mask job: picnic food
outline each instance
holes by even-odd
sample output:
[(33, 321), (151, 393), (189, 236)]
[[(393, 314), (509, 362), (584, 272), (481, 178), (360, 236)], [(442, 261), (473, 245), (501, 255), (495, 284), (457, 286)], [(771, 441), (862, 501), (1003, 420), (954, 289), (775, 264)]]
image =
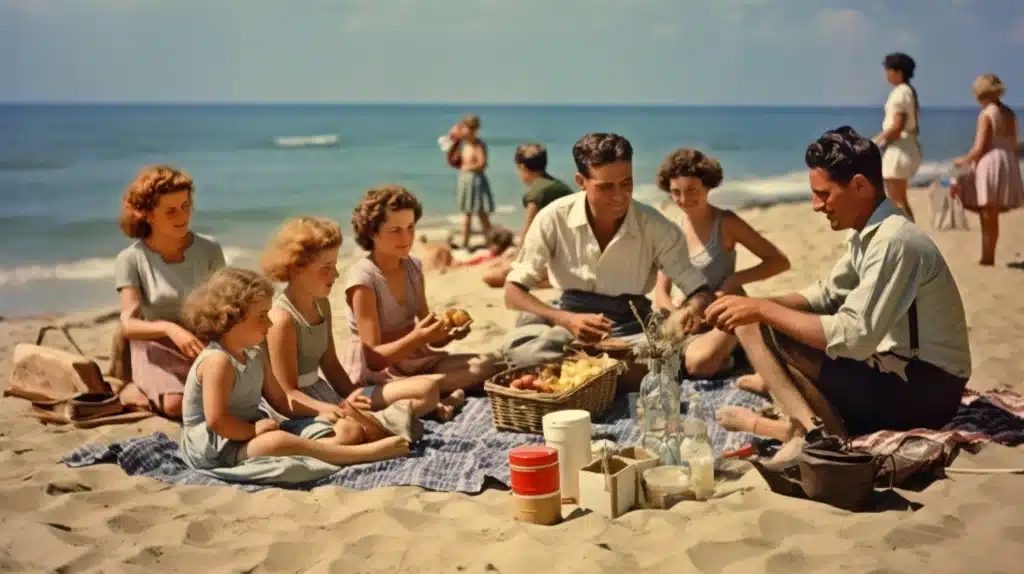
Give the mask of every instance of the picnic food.
[(509, 386), (513, 389), (549, 393), (564, 393), (579, 387), (615, 364), (616, 360), (605, 354), (598, 357), (584, 357), (564, 360), (559, 366), (549, 365), (544, 367), (539, 374), (525, 374), (511, 381)]
[(444, 311), (442, 319), (447, 329), (451, 329), (465, 326), (473, 320), (465, 310), (450, 308)]

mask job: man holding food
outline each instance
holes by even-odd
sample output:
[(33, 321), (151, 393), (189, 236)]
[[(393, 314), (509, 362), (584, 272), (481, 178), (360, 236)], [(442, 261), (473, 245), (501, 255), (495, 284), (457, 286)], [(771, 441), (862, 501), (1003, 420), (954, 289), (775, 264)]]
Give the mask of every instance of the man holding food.
[[(516, 328), (509, 334), (502, 352), (515, 365), (536, 364), (560, 355), (565, 345), (575, 339), (590, 342), (613, 336), (633, 344), (643, 339), (643, 327), (634, 315), (633, 306), (646, 322), (653, 309), (646, 295), (653, 287), (660, 269), (687, 293), (684, 307), (672, 317), (682, 323), (684, 332), (693, 333), (701, 327), (704, 308), (714, 299), (701, 272), (690, 264), (684, 233), (657, 210), (633, 199), (632, 147), (627, 139), (617, 134), (594, 133), (585, 136), (575, 143), (572, 153), (578, 171), (574, 179), (583, 192), (557, 199), (538, 213), (527, 233), (505, 286), (505, 305), (522, 312)], [(546, 277), (564, 292), (551, 306), (529, 292)]]

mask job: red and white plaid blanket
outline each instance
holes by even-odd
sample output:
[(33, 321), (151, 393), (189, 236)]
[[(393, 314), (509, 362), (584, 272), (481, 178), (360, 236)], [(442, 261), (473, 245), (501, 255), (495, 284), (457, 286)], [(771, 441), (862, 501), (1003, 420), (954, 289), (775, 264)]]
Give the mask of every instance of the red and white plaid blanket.
[(981, 393), (970, 390), (965, 390), (959, 411), (951, 422), (941, 430), (925, 429), (916, 429), (908, 431), (881, 431), (856, 437), (852, 440), (852, 446), (878, 455), (887, 455), (895, 451), (903, 440), (910, 436), (921, 436), (943, 444), (948, 452), (964, 446), (972, 446), (992, 442), (1013, 446), (1024, 445), (1024, 396), (1010, 390), (992, 390)]

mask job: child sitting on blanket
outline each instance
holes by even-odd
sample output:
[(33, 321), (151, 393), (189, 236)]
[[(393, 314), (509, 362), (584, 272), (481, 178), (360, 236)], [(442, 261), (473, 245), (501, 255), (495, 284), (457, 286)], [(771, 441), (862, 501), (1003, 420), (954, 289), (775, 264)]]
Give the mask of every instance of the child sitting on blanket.
[[(400, 400), (409, 400), (415, 417), (435, 413), (440, 420), (452, 418), (454, 407), (450, 402), (440, 403), (437, 380), (425, 378), (396, 380), (385, 388), (374, 385), (356, 386), (341, 365), (334, 346), (332, 313), (328, 297), (339, 274), (336, 267), (342, 239), (341, 228), (331, 220), (314, 217), (296, 217), (285, 222), (273, 238), (262, 256), (261, 266), (267, 278), (287, 284), (274, 298), (269, 315), (272, 324), (267, 336), (270, 363), (274, 377), (291, 404), (300, 404), (332, 422), (343, 416), (343, 401), (356, 405), (364, 402), (377, 411)], [(275, 418), (283, 418), (265, 404), (264, 409)]]
[[(187, 298), (184, 311), (184, 323), (206, 346), (196, 359), (188, 374), (183, 395), (183, 427), (180, 442), (182, 458), (191, 468), (204, 469), (235, 466), (250, 458), (261, 456), (309, 456), (336, 465), (372, 462), (402, 456), (409, 452), (409, 444), (404, 438), (393, 436), (360, 445), (367, 437), (356, 416), (340, 418), (333, 425), (315, 416), (317, 412), (298, 403), (291, 404), (275, 381), (266, 357), (260, 349), (270, 326), (269, 314), (273, 292), (271, 284), (263, 277), (251, 271), (228, 267), (220, 270)], [(279, 423), (263, 414), (258, 407), (264, 394), (276, 410), (307, 417)]]

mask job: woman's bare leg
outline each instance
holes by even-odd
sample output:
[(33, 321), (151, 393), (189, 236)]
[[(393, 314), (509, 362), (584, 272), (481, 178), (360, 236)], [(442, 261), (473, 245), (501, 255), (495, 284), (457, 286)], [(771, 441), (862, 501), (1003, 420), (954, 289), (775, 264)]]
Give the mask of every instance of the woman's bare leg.
[(338, 444), (339, 438), (333, 437), (317, 440), (306, 439), (280, 430), (260, 434), (247, 443), (242, 458), (246, 459), (261, 456), (309, 456), (336, 465), (344, 465), (371, 462), (397, 457), (408, 453), (408, 443), (399, 437), (392, 437), (368, 444), (350, 445)]
[(885, 184), (886, 192), (892, 202), (898, 207), (903, 209), (909, 219), (914, 222), (914, 216), (909, 202), (907, 197), (908, 187), (908, 181), (905, 179), (886, 179)]
[(451, 354), (439, 361), (432, 370), (433, 374), (440, 376), (439, 387), (442, 395), (452, 392), (458, 389), (465, 389), (482, 384), (485, 380), (494, 374), (494, 368), (480, 356), (473, 354)]
[(999, 233), (999, 210), (998, 206), (985, 206), (979, 210), (981, 227), (982, 241), (982, 253), (980, 264), (984, 266), (990, 266), (994, 265), (995, 252)]
[(738, 343), (737, 337), (716, 328), (695, 338), (687, 347), (684, 357), (686, 371), (690, 376), (698, 378), (711, 378), (720, 372), (727, 362)]
[(380, 410), (400, 400), (409, 400), (413, 414), (418, 418), (434, 413), (440, 404), (439, 375), (429, 375), (418, 375), (394, 380), (378, 385), (371, 396), (371, 405), (374, 410)]
[(758, 394), (768, 394), (769, 392), (766, 384), (761, 376), (756, 373), (754, 373), (738, 377), (736, 384), (739, 389)]

